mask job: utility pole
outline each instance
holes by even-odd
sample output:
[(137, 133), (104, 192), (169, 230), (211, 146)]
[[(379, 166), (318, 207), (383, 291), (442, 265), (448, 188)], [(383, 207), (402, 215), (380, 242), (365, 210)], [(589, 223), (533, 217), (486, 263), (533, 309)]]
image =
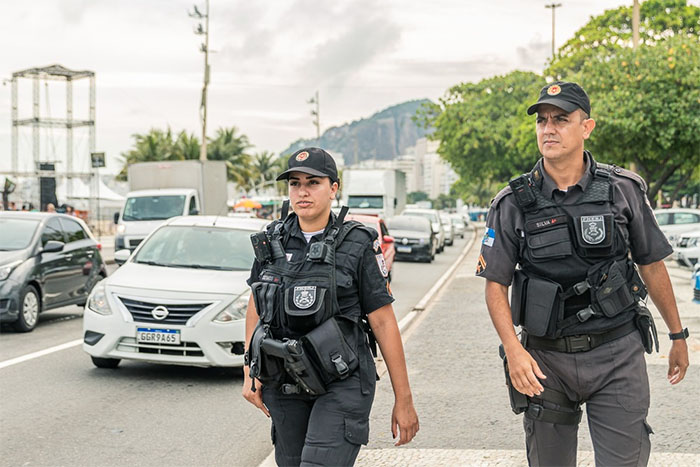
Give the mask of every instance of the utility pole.
[(194, 32), (197, 35), (205, 35), (204, 43), (200, 47), (200, 51), (204, 53), (204, 80), (200, 108), (200, 115), (202, 126), (202, 138), (200, 150), (200, 155), (199, 159), (203, 161), (207, 160), (207, 143), (206, 132), (207, 110), (207, 91), (210, 75), (210, 70), (208, 58), (209, 52), (209, 0), (206, 0), (206, 9), (204, 13), (200, 12), (196, 5), (194, 5), (194, 11), (188, 15), (199, 20), (204, 20), (204, 28), (199, 22)]
[(639, 42), (639, 31), (640, 13), (640, 9), (639, 0), (634, 0), (633, 5), (632, 29), (633, 31), (633, 47), (634, 49), (638, 48)]
[(552, 4), (548, 4), (544, 7), (552, 10), (552, 38), (551, 45), (552, 59), (554, 58), (555, 52), (555, 9), (562, 6), (561, 2), (557, 4), (554, 3), (550, 3)]
[(320, 144), (320, 106), (319, 93), (320, 92), (316, 91), (314, 96), (307, 102), (308, 104), (315, 105), (310, 112), (312, 116), (312, 122), (316, 128), (317, 144)]

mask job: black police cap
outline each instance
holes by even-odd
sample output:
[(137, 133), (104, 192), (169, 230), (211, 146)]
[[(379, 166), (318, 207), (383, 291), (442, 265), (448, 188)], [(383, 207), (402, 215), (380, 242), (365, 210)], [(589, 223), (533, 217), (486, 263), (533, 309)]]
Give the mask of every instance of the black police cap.
[(323, 149), (314, 147), (300, 149), (289, 157), (288, 162), (288, 169), (279, 175), (276, 180), (284, 180), (288, 179), (291, 172), (299, 172), (322, 177), (329, 177), (332, 182), (338, 182), (338, 176), (336, 164), (331, 155)]
[(527, 111), (528, 115), (536, 114), (539, 104), (550, 104), (560, 108), (569, 113), (579, 108), (583, 110), (586, 114), (590, 115), (591, 111), (589, 98), (585, 91), (576, 83), (559, 81), (549, 84), (541, 89), (538, 101), (529, 107)]

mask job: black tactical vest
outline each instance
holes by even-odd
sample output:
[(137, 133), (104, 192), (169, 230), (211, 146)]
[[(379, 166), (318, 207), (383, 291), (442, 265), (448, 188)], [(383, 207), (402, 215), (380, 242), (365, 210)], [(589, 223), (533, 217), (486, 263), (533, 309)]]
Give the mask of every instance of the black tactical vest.
[(588, 152), (591, 164), (592, 179), (579, 199), (573, 204), (560, 204), (544, 196), (541, 191), (542, 176), (536, 172), (537, 166), (532, 172), (513, 179), (510, 183), (516, 202), (524, 216), (524, 230), (520, 239), (520, 271), (516, 272), (512, 300), (515, 324), (523, 325), (532, 335), (555, 337), (588, 333), (601, 333), (631, 320), (635, 316), (637, 298), (643, 294), (643, 285), (629, 256), (629, 250), (625, 237), (615, 221), (613, 210), (613, 188), (610, 180), (612, 167), (602, 164), (597, 164)]

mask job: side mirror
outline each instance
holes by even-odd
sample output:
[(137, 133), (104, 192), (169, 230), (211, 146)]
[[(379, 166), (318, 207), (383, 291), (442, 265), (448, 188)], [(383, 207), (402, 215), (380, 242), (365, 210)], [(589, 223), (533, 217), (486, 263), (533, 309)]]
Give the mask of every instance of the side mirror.
[(383, 238), (383, 242), (386, 243), (394, 243), (395, 241), (394, 237), (389, 235), (384, 235)]
[(121, 266), (123, 264), (128, 260), (131, 255), (131, 251), (127, 249), (121, 249), (123, 250), (119, 250), (114, 253), (114, 257), (115, 263), (116, 263)]
[(117, 224), (118, 224), (119, 218), (119, 212), (115, 212), (113, 218), (114, 223)]
[(58, 252), (62, 251), (65, 245), (64, 242), (57, 241), (53, 240), (49, 240), (44, 246), (41, 251), (41, 253), (49, 253)]

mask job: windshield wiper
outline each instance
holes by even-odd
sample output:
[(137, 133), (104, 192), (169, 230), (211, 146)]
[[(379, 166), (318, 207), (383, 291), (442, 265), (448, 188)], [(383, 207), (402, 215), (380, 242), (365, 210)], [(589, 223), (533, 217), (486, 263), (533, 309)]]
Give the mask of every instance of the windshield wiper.
[(144, 264), (156, 266), (169, 267), (173, 267), (172, 265), (163, 263), (155, 262), (157, 261), (141, 260), (142, 261), (137, 260), (136, 263), (140, 264)]

